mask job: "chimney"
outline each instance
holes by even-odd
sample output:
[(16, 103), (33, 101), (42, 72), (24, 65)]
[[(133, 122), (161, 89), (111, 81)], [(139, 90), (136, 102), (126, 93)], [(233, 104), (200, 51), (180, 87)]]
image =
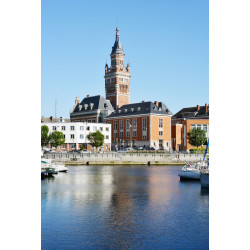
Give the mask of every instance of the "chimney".
[(144, 101), (146, 100), (142, 100), (142, 103), (146, 102)]
[(197, 105), (197, 111), (201, 110), (200, 109), (200, 105)]
[(158, 101), (155, 101), (154, 103), (157, 107), (159, 105)]
[(205, 105), (205, 111), (207, 114), (208, 111), (208, 107), (206, 103)]
[(91, 96), (88, 94), (87, 94), (86, 98), (87, 96), (87, 98)]

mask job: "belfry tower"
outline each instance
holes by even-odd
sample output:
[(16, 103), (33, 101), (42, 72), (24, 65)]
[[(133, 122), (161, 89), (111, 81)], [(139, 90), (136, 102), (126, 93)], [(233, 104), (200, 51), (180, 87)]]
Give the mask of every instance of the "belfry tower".
[(129, 104), (129, 99), (130, 79), (131, 75), (130, 74), (130, 66), (129, 62), (125, 68), (124, 61), (124, 55), (123, 48), (120, 41), (119, 34), (119, 30), (117, 26), (116, 31), (116, 38), (113, 48), (112, 46), (111, 59), (111, 64), (110, 68), (106, 62), (105, 69), (105, 85), (106, 99), (111, 101), (114, 109), (116, 109), (126, 104)]

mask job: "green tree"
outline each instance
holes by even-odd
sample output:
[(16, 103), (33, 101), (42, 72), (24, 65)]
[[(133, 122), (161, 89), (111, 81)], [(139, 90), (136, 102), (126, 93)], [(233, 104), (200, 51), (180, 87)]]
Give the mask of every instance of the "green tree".
[(200, 146), (205, 145), (205, 144), (207, 140), (206, 136), (206, 132), (205, 131), (200, 129), (201, 128), (195, 128), (191, 129), (187, 134), (187, 137), (189, 141), (189, 142), (192, 146), (196, 146), (198, 148)]
[(99, 130), (95, 131), (97, 132), (89, 133), (87, 137), (91, 146), (94, 147), (98, 148), (102, 146), (104, 143), (104, 136)]
[(65, 143), (65, 141), (63, 133), (59, 131), (56, 131), (52, 132), (49, 136), (50, 142), (52, 146), (57, 148), (59, 146)]
[(41, 127), (41, 142), (42, 150), (44, 146), (48, 145), (49, 141), (49, 136), (48, 134), (49, 130), (48, 126), (44, 125), (42, 126)]

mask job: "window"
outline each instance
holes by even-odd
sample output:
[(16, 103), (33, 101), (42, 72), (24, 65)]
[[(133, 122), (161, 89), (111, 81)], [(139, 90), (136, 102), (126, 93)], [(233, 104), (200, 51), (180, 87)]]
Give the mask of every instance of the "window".
[(130, 120), (126, 120), (126, 130), (129, 130), (130, 128)]
[(207, 131), (207, 125), (203, 125), (203, 129), (206, 133)]
[(107, 79), (107, 83), (110, 83), (110, 79)]
[(120, 130), (123, 130), (124, 126), (124, 121), (122, 120), (120, 120), (119, 123)]
[(115, 78), (111, 78), (113, 79), (110, 81), (115, 82)]
[(136, 129), (137, 127), (137, 119), (133, 119), (133, 129)]
[(109, 139), (109, 135), (106, 135), (106, 139)]
[(80, 130), (84, 130), (84, 126), (80, 126)]
[(62, 126), (61, 129), (63, 131), (67, 130), (66, 129), (65, 126)]
[(160, 118), (159, 121), (159, 127), (162, 128), (163, 126), (163, 119)]
[(82, 134), (80, 134), (80, 139), (84, 139), (84, 135)]
[(103, 127), (100, 127), (100, 131), (103, 131)]
[(159, 131), (159, 136), (163, 136), (163, 131)]
[(70, 130), (73, 131), (75, 130), (75, 127), (74, 126), (70, 126)]
[(126, 78), (124, 78), (124, 82), (127, 83), (128, 83), (128, 79)]
[(70, 137), (72, 139), (76, 138), (75, 137), (74, 134), (71, 134)]
[(201, 124), (200, 126), (198, 123), (197, 128), (201, 129)]
[(144, 135), (143, 134), (142, 139), (147, 139), (147, 137), (148, 136)]
[(106, 127), (106, 131), (109, 131), (109, 127)]
[(70, 147), (72, 149), (76, 148), (75, 147), (73, 143)]
[(64, 139), (66, 139), (66, 135), (64, 134), (63, 133)]
[(95, 125), (93, 128), (94, 132), (96, 132), (97, 131), (97, 127)]
[(122, 131), (120, 131), (120, 137), (124, 137), (124, 132)]
[(117, 130), (117, 121), (114, 121), (114, 125), (113, 123), (114, 127), (114, 130)]
[(66, 147), (66, 145), (64, 144), (60, 146), (62, 147), (61, 148), (65, 149)]
[(192, 124), (191, 125), (191, 129), (196, 128), (196, 125)]
[(119, 78), (119, 81), (122, 82), (123, 82), (123, 78)]
[(54, 132), (56, 130), (56, 126), (53, 126), (52, 129)]
[(120, 61), (120, 65), (124, 64), (123, 63), (123, 61)]
[(136, 130), (134, 131), (133, 129), (133, 137), (136, 137), (137, 135), (137, 131)]
[(113, 134), (114, 139), (116, 139), (118, 134), (116, 130)]
[(86, 130), (90, 131), (90, 126), (88, 126), (87, 125)]
[(126, 137), (130, 137), (130, 131), (128, 131), (130, 130), (126, 131)]
[(143, 118), (142, 121), (142, 130), (145, 131), (147, 130), (147, 118)]

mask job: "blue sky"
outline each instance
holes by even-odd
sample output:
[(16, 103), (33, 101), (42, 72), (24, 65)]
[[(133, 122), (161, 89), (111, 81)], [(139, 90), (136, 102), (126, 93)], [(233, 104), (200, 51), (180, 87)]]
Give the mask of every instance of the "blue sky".
[(197, 0), (129, 1), (105, 1), (95, 0), (91, 1), (77, 0), (42, 0), (42, 84), (41, 88), (42, 100), (42, 116), (55, 116), (55, 98), (57, 102), (57, 117), (62, 116), (68, 119), (70, 109), (72, 109), (76, 95), (82, 100), (87, 94), (105, 96), (104, 79), (104, 72), (106, 60), (110, 65), (110, 53), (115, 40), (115, 28), (118, 23), (120, 32), (120, 38), (125, 54), (125, 63), (130, 62), (131, 70), (130, 103), (143, 101), (163, 101), (174, 114), (184, 107), (189, 107), (209, 103), (209, 7), (208, 0)]

